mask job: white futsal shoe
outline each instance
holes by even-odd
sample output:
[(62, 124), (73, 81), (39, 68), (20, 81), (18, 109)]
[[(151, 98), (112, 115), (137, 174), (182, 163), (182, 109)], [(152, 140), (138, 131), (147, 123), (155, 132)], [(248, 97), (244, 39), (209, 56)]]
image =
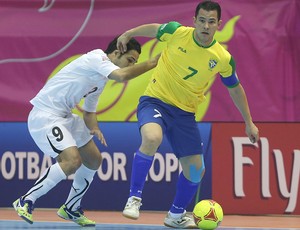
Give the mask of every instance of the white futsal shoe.
[(139, 218), (139, 211), (141, 204), (142, 206), (141, 199), (141, 198), (133, 196), (132, 196), (130, 197), (129, 197), (127, 202), (123, 211), (123, 216), (128, 218), (133, 219), (135, 220)]
[(193, 217), (187, 215), (185, 210), (185, 212), (178, 218), (172, 218), (169, 211), (164, 221), (164, 225), (168, 227), (174, 228), (185, 229), (198, 229), (193, 219)]

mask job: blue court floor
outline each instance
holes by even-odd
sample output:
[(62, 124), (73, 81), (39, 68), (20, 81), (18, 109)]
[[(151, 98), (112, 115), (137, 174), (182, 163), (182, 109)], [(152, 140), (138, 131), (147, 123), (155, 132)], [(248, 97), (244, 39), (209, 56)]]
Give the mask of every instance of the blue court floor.
[[(172, 229), (163, 226), (157, 225), (152, 225), (130, 224), (97, 224), (96, 227), (87, 227), (83, 228), (78, 226), (73, 223), (57, 222), (36, 222), (31, 225), (21, 220), (20, 221), (12, 220), (0, 220), (0, 229), (10, 229), (8, 230), (15, 229), (33, 229), (46, 230), (53, 229), (57, 230), (74, 229), (96, 230), (100, 229), (113, 230), (161, 230)], [(248, 228), (230, 227), (219, 227), (218, 230), (275, 230), (295, 230), (300, 228), (254, 228), (246, 227)]]

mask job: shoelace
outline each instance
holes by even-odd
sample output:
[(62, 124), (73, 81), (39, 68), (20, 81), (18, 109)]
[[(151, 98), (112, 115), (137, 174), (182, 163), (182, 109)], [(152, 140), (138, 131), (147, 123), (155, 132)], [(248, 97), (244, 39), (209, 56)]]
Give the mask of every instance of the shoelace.
[(142, 205), (143, 204), (139, 201), (137, 200), (132, 199), (134, 200), (131, 200), (131, 205), (135, 205), (137, 209), (138, 208), (139, 209)]
[(25, 204), (25, 203), (29, 204), (27, 205), (27, 209), (28, 213), (32, 214), (33, 209), (34, 211), (34, 206), (32, 202), (32, 201), (20, 199), (21, 206), (23, 207)]
[(80, 205), (76, 211), (77, 212), (78, 212), (83, 215), (84, 215), (84, 211), (83, 211), (81, 206)]

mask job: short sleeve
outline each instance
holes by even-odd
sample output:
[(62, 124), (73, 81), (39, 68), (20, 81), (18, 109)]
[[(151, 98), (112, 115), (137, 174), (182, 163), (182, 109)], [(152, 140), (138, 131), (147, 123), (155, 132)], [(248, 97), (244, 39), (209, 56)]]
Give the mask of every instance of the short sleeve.
[(161, 25), (158, 31), (156, 38), (161, 41), (165, 41), (168, 40), (171, 35), (181, 26), (183, 26), (179, 23), (174, 21), (167, 23)]

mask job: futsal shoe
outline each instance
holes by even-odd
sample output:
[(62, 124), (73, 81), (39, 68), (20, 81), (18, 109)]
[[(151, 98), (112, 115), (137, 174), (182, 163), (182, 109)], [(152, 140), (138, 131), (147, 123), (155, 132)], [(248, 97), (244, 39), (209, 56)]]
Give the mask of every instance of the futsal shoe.
[(198, 227), (196, 226), (192, 217), (187, 215), (185, 210), (185, 212), (178, 218), (175, 218), (171, 217), (171, 215), (169, 211), (164, 221), (164, 225), (168, 227), (174, 228), (187, 229), (198, 229)]
[(23, 200), (21, 196), (20, 198), (13, 202), (13, 206), (19, 216), (23, 219), (30, 224), (33, 224), (33, 220), (32, 213), (33, 209), (34, 209), (32, 201), (27, 200)]
[(72, 211), (68, 209), (65, 205), (62, 205), (58, 211), (57, 210), (57, 215), (63, 219), (72, 221), (79, 225), (83, 227), (94, 227), (96, 224), (96, 222), (91, 220), (84, 216), (84, 213), (80, 206), (76, 211)]
[(127, 202), (123, 211), (123, 216), (127, 218), (133, 219), (135, 220), (139, 218), (139, 211), (141, 204), (142, 206), (141, 199), (141, 198), (133, 196), (131, 197), (129, 197)]

